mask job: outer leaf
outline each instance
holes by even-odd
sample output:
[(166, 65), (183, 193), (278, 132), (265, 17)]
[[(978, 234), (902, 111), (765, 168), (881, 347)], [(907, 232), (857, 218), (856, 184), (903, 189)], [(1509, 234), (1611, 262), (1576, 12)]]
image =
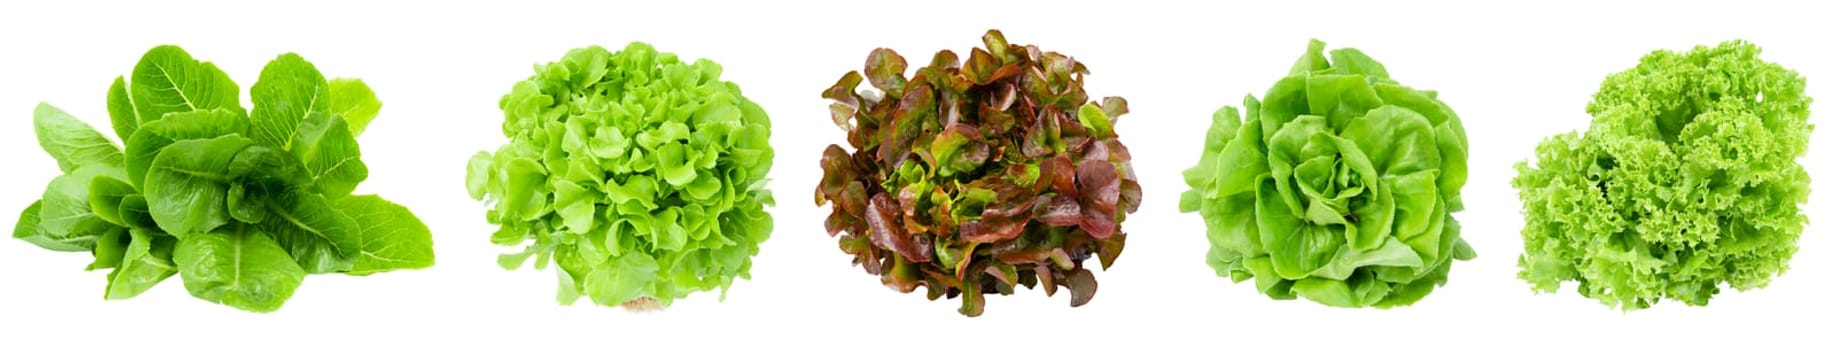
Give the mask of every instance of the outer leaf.
[(79, 168), (69, 174), (56, 178), (48, 185), (40, 203), (37, 234), (25, 239), (48, 249), (63, 251), (78, 251), (90, 249), (96, 240), (109, 231), (116, 229), (116, 225), (97, 215), (91, 209), (88, 192), (90, 183), (101, 177), (119, 178), (124, 176), (119, 169), (104, 165), (92, 165)]
[(382, 105), (373, 92), (361, 79), (347, 78), (340, 78), (329, 81), (329, 91), (330, 105), (328, 111), (333, 116), (340, 117), (348, 123), (349, 130), (352, 135), (361, 135), (368, 125), (378, 115)]
[(292, 192), (269, 199), (266, 203), (273, 216), (273, 220), (265, 220), (259, 227), (273, 237), (305, 271), (313, 274), (351, 271), (354, 267), (362, 248), (360, 228), (357, 222), (333, 206), (333, 202), (321, 195), (301, 192)]
[(63, 172), (70, 173), (80, 167), (91, 164), (122, 168), (124, 159), (121, 149), (94, 129), (55, 107), (41, 103), (36, 109), (34, 115), (34, 127), (40, 146), (56, 160)]
[(153, 48), (144, 55), (134, 69), (129, 88), (131, 98), (142, 124), (162, 118), (169, 113), (219, 109), (224, 109), (242, 116), (244, 112), (239, 100), (239, 88), (227, 75), (213, 64), (196, 60), (179, 47), (167, 45)]
[(337, 207), (353, 219), (356, 229), (358, 253), (349, 274), (362, 275), (399, 269), (417, 269), (432, 266), (434, 262), (431, 234), (427, 227), (406, 208), (372, 195), (347, 197), (337, 202)]
[(199, 233), (180, 240), (173, 254), (174, 259), (186, 287), (194, 297), (253, 312), (270, 312), (278, 309), (296, 290), (306, 274), (273, 239), (262, 232), (243, 229)]
[(128, 230), (132, 241), (127, 247), (120, 264), (109, 276), (109, 281), (105, 298), (111, 300), (120, 300), (134, 297), (151, 288), (177, 272), (177, 267), (174, 262), (174, 251), (178, 241), (172, 237), (137, 229)]
[(118, 77), (111, 86), (108, 93), (107, 104), (113, 127), (119, 140), (127, 142), (141, 124), (145, 121), (135, 108), (132, 98), (128, 92), (127, 83), (124, 77)]
[(258, 145), (292, 151), (304, 121), (317, 115), (321, 118), (331, 118), (329, 86), (325, 79), (312, 64), (295, 54), (284, 54), (267, 64), (263, 69), (259, 79), (251, 89), (251, 97), (255, 106), (250, 116), (253, 122), (249, 137)]

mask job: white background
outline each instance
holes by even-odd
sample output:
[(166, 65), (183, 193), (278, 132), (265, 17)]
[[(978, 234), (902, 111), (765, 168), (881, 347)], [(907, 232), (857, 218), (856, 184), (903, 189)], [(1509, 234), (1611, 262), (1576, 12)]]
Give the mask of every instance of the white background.
[[(1827, 4), (1751, 2), (1329, 4), (1321, 1), (1037, 3), (922, 1), (780, 5), (673, 1), (566, 3), (520, 1), (478, 6), (418, 1), (315, 1), (287, 4), (141, 2), (3, 1), (0, 10), (0, 228), (10, 228), (20, 210), (39, 195), (58, 168), (36, 145), (29, 117), (36, 102), (51, 102), (108, 133), (104, 93), (115, 76), (128, 74), (146, 48), (171, 42), (225, 69), (247, 91), (264, 63), (283, 52), (299, 52), (329, 77), (362, 77), (384, 101), (383, 113), (360, 140), (372, 174), (357, 192), (379, 194), (412, 208), (434, 230), (438, 263), (430, 269), (364, 277), (312, 276), (276, 314), (251, 314), (193, 299), (176, 277), (130, 301), (103, 301), (106, 271), (84, 272), (88, 254), (50, 252), (18, 240), (0, 240), (0, 349), (148, 347), (155, 348), (714, 348), (972, 348), (1042, 345), (1112, 348), (1516, 348), (1543, 347), (1828, 348), (1836, 242), (1830, 235), (1833, 130), (1820, 130), (1803, 161), (1817, 180), (1807, 211), (1813, 218), (1791, 270), (1762, 291), (1724, 293), (1700, 309), (1669, 301), (1646, 311), (1617, 312), (1571, 291), (1538, 296), (1516, 277), (1521, 223), (1511, 169), (1546, 135), (1587, 127), (1585, 105), (1601, 80), (1655, 49), (1681, 50), (1737, 37), (1764, 47), (1764, 57), (1810, 77), (1809, 95), (1836, 101), (1827, 87), (1836, 77)], [(891, 292), (850, 262), (820, 225), (828, 210), (812, 205), (820, 150), (845, 138), (830, 122), (820, 92), (882, 45), (923, 63), (939, 48), (966, 53), (987, 28), (1003, 28), (1009, 41), (1069, 53), (1092, 68), (1086, 85), (1092, 96), (1124, 95), (1134, 110), (1116, 126), (1134, 152), (1147, 201), (1124, 225), (1131, 243), (1114, 268), (1097, 274), (1102, 287), (1090, 305), (1070, 309), (1068, 295), (1047, 298), (1038, 290), (989, 299), (984, 317), (969, 319), (956, 314), (957, 303)], [(776, 230), (755, 261), (754, 280), (738, 282), (723, 303), (712, 293), (691, 296), (665, 312), (637, 313), (582, 304), (557, 306), (553, 271), (501, 270), (481, 205), (468, 199), (463, 184), (467, 157), (503, 143), (497, 100), (536, 63), (554, 61), (570, 48), (596, 44), (616, 49), (635, 39), (688, 58), (712, 58), (774, 117), (777, 160), (771, 187), (779, 198)], [(1200, 217), (1176, 212), (1182, 169), (1195, 163), (1211, 111), (1266, 90), (1304, 49), (1308, 38), (1363, 49), (1407, 85), (1436, 90), (1464, 118), (1472, 143), (1463, 232), (1481, 257), (1454, 265), (1450, 284), (1411, 307), (1389, 310), (1334, 309), (1303, 301), (1272, 302), (1245, 285), (1218, 278), (1203, 262), (1207, 245)]]

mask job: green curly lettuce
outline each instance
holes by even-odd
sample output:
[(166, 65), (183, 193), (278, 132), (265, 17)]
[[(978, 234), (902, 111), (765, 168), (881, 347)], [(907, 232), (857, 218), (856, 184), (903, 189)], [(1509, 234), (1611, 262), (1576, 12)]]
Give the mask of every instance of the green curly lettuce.
[(617, 53), (596, 46), (570, 50), (561, 61), (536, 66), (536, 75), (518, 84), (499, 102), (505, 117), (501, 130), (511, 141), (494, 152), (479, 152), (468, 164), (467, 186), (471, 196), (492, 204), (486, 218), (501, 228), (490, 238), (496, 244), (523, 247), (523, 251), (499, 257), (505, 269), (517, 269), (533, 255), (538, 270), (552, 263), (559, 266), (559, 302), (569, 304), (584, 296), (601, 305), (642, 309), (661, 308), (692, 293), (720, 288), (723, 297), (735, 278), (750, 278), (751, 259), (772, 230), (772, 218), (763, 208), (774, 203), (764, 184), (773, 159), (768, 116), (758, 105), (742, 96), (738, 85), (720, 80), (721, 66), (704, 59), (689, 63), (636, 41)]
[(1471, 260), (1475, 253), (1459, 235), (1459, 224), (1450, 214), (1463, 209), (1459, 193), (1466, 179), (1467, 141), (1459, 119), (1432, 91), (1411, 89), (1390, 79), (1384, 66), (1355, 49), (1338, 49), (1325, 56), (1323, 43), (1315, 40), (1286, 77), (1278, 81), (1260, 102), (1252, 96), (1244, 98), (1245, 117), (1229, 105), (1214, 113), (1200, 162), (1183, 174), (1191, 189), (1181, 196), (1180, 210), (1202, 214), (1212, 246), (1206, 260), (1221, 275), (1239, 282), (1253, 278), (1259, 291), (1275, 299), (1305, 298), (1336, 307), (1392, 307), (1412, 304), (1445, 283), (1452, 259)]
[(1804, 95), (1805, 81), (1797, 72), (1758, 59), (1760, 48), (1743, 41), (1729, 41), (1714, 47), (1699, 46), (1688, 52), (1655, 51), (1643, 57), (1636, 67), (1607, 77), (1586, 110), (1593, 116), (1592, 126), (1584, 133), (1569, 132), (1547, 139), (1536, 148), (1536, 164), (1518, 163), (1518, 175), (1512, 182), (1524, 204), (1524, 254), (1519, 258), (1520, 277), (1540, 292), (1555, 292), (1564, 281), (1579, 281), (1578, 291), (1607, 305), (1627, 310), (1644, 309), (1667, 297), (1694, 306), (1706, 305), (1724, 283), (1742, 291), (1760, 288), (1786, 270), (1807, 219), (1798, 206), (1809, 197), (1809, 175), (1795, 160), (1805, 153), (1812, 128), (1808, 123), (1810, 98)]

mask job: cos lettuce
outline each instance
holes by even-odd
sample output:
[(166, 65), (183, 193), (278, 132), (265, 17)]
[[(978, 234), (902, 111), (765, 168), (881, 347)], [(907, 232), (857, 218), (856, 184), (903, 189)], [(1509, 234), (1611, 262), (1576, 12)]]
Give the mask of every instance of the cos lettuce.
[(1537, 146), (1535, 164), (1519, 163), (1513, 184), (1524, 203), (1524, 254), (1519, 258), (1520, 276), (1541, 292), (1555, 292), (1564, 281), (1577, 281), (1580, 294), (1626, 310), (1647, 308), (1665, 298), (1702, 306), (1725, 285), (1741, 290), (1760, 289), (1786, 270), (1808, 218), (1797, 207), (1809, 198), (1809, 175), (1796, 160), (1805, 154), (1812, 128), (1808, 123), (1810, 98), (1804, 95), (1805, 79), (1792, 70), (1759, 59), (1760, 48), (1746, 42), (1732, 40), (1713, 47), (1700, 46), (1686, 52), (1655, 51), (1643, 57), (1635, 67), (1607, 77), (1586, 110), (1594, 119), (1586, 132), (1558, 134)]
[(515, 269), (534, 256), (536, 268), (559, 265), (559, 301), (569, 304), (584, 296), (601, 305), (641, 309), (665, 307), (690, 293), (718, 288), (725, 292), (735, 278), (748, 278), (752, 258), (772, 231), (772, 218), (763, 208), (774, 201), (764, 185), (774, 154), (769, 144), (770, 122), (763, 109), (741, 95), (738, 85), (720, 80), (721, 67), (708, 59), (686, 62), (643, 43), (633, 43), (616, 53), (597, 46), (571, 50), (559, 61), (537, 66), (535, 76), (514, 85), (499, 103), (504, 113), (502, 129), (509, 142), (494, 152), (479, 152), (469, 163), (467, 187), (473, 197), (491, 202), (487, 220), (501, 227), (491, 240), (500, 245), (521, 246), (523, 250), (499, 258), (505, 268)]
[(41, 200), (27, 207), (14, 229), (14, 237), (56, 251), (90, 251), (96, 258), (88, 269), (110, 269), (107, 299), (130, 299), (176, 273), (194, 297), (245, 310), (263, 312), (277, 310), (308, 274), (335, 273), (358, 275), (431, 266), (434, 261), (429, 230), (405, 208), (372, 195), (351, 194), (368, 175), (355, 138), (378, 113), (381, 105), (362, 80), (323, 78), (312, 64), (291, 53), (270, 61), (249, 93), (254, 106), (246, 110), (239, 104), (239, 87), (211, 63), (198, 61), (176, 46), (159, 46), (145, 53), (130, 79), (118, 78), (108, 91), (107, 102), (115, 135), (125, 143), (125, 150), (98, 131), (49, 104), (38, 105), (33, 122), (39, 142), (64, 173), (49, 184)]
[(1254, 279), (1257, 290), (1275, 299), (1302, 297), (1327, 305), (1342, 307), (1392, 307), (1412, 304), (1446, 281), (1452, 260), (1474, 258), (1473, 251), (1459, 235), (1460, 227), (1451, 214), (1462, 209), (1460, 191), (1466, 180), (1467, 141), (1459, 118), (1432, 91), (1412, 89), (1391, 79), (1383, 65), (1355, 49), (1338, 49), (1326, 54), (1323, 42), (1314, 41), (1289, 72), (1260, 99), (1245, 97), (1245, 116), (1227, 105), (1214, 114), (1199, 164), (1183, 173), (1190, 188), (1181, 198), (1181, 211), (1202, 213), (1212, 247), (1206, 261), (1221, 275), (1239, 281)]

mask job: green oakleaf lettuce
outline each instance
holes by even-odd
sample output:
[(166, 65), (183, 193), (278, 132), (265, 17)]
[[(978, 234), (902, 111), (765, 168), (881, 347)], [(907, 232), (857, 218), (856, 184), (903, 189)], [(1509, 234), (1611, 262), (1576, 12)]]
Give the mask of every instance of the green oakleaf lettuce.
[(1759, 59), (1760, 48), (1744, 41), (1730, 41), (1713, 47), (1699, 46), (1688, 52), (1655, 51), (1643, 57), (1636, 67), (1607, 77), (1586, 110), (1593, 116), (1592, 126), (1583, 133), (1568, 132), (1547, 139), (1536, 148), (1536, 162), (1517, 164), (1518, 175), (1512, 182), (1524, 204), (1524, 254), (1519, 258), (1520, 277), (1540, 292), (1555, 292), (1564, 281), (1579, 281), (1578, 293), (1626, 310), (1644, 309), (1666, 298), (1701, 307), (1725, 284), (1739, 290), (1759, 289), (1787, 268), (1807, 219), (1798, 206), (1810, 196), (1809, 175), (1796, 160), (1805, 154), (1812, 128), (1808, 123), (1810, 98), (1804, 95), (1805, 79), (1792, 70)]
[(738, 85), (720, 80), (721, 66), (706, 59), (683, 63), (677, 56), (636, 41), (617, 53), (596, 46), (571, 50), (559, 61), (537, 66), (535, 76), (517, 84), (499, 102), (504, 114), (502, 129), (509, 142), (494, 152), (479, 152), (468, 164), (467, 188), (472, 197), (489, 201), (488, 221), (501, 227), (491, 238), (497, 244), (523, 247), (522, 251), (500, 257), (503, 267), (513, 270), (534, 255), (536, 268), (559, 264), (559, 300), (566, 305), (584, 296), (601, 305), (637, 308), (665, 307), (693, 292), (722, 289), (722, 296), (736, 277), (749, 278), (752, 257), (772, 230), (772, 217), (763, 209), (774, 202), (764, 186), (774, 155), (769, 143), (770, 121), (761, 107), (742, 96)]
[(107, 93), (107, 103), (115, 135), (125, 142), (125, 150), (93, 128), (47, 103), (38, 106), (33, 122), (41, 147), (55, 159), (64, 173), (49, 184), (43, 197), (22, 213), (13, 236), (54, 251), (90, 251), (96, 257), (89, 269), (111, 269), (106, 299), (130, 299), (177, 273), (192, 296), (245, 310), (263, 312), (276, 310), (289, 298), (307, 274), (336, 273), (359, 275), (433, 265), (430, 231), (409, 210), (372, 195), (350, 195), (367, 174), (355, 138), (380, 109), (380, 103), (360, 79), (325, 80), (312, 65), (296, 54), (283, 54), (267, 65), (249, 93), (255, 107), (245, 112), (239, 101), (239, 87), (211, 63), (198, 61), (176, 46), (159, 46), (145, 53), (130, 80), (118, 77)]
[(1191, 189), (1181, 196), (1180, 211), (1199, 211), (1206, 222), (1211, 248), (1206, 260), (1221, 275), (1239, 282), (1254, 278), (1257, 290), (1275, 299), (1302, 297), (1333, 307), (1386, 307), (1410, 305), (1445, 283), (1452, 260), (1473, 259), (1474, 252), (1459, 235), (1459, 224), (1450, 214), (1462, 209), (1460, 191), (1466, 180), (1467, 141), (1459, 119), (1432, 91), (1411, 89), (1391, 79), (1383, 65), (1355, 49), (1338, 49), (1326, 54), (1323, 42), (1313, 41), (1286, 77), (1278, 81), (1260, 101), (1251, 96), (1244, 99), (1245, 116), (1229, 105), (1215, 112), (1199, 164), (1183, 173)]
[[(1065, 55), (1007, 43), (1000, 32), (990, 30), (983, 38), (987, 48), (974, 48), (965, 59), (946, 49), (907, 79), (905, 59), (888, 48), (872, 51), (862, 71), (848, 73), (822, 94), (830, 101), (833, 121), (845, 131), (853, 153), (836, 144), (827, 147), (820, 162), (825, 176), (816, 191), (816, 204), (834, 203), (826, 227), (831, 236), (841, 234), (839, 247), (886, 286), (906, 293), (925, 285), (929, 298), (963, 296), (962, 314), (975, 317), (983, 311), (984, 294), (1012, 294), (1017, 286), (1043, 286), (1049, 296), (1062, 286), (1070, 289), (1073, 307), (1089, 302), (1098, 287), (1094, 275), (1083, 262), (1094, 255), (1106, 269), (1122, 251), (1126, 237), (1119, 224), (1140, 205), (1141, 190), (1130, 164), (1131, 157), (1111, 126), (1128, 109), (1125, 100), (1115, 97), (1088, 103), (1082, 84), (1086, 66)], [(876, 90), (855, 90), (864, 79)]]

